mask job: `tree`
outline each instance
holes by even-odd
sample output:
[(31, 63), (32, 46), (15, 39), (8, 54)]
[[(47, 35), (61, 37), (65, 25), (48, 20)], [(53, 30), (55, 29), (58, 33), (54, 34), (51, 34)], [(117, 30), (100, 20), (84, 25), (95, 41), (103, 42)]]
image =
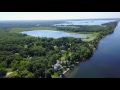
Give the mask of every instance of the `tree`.
[(45, 70), (41, 68), (38, 69), (40, 70), (36, 70), (35, 73), (35, 77), (37, 78), (41, 77), (44, 78), (45, 76), (44, 72)]
[(5, 62), (0, 62), (0, 68), (6, 68), (7, 66)]
[(5, 68), (0, 68), (0, 77), (2, 77), (6, 75), (7, 71), (6, 72)]
[(20, 62), (15, 60), (10, 64), (12, 65), (10, 65), (13, 71), (18, 69), (19, 63)]
[(54, 72), (54, 69), (53, 68), (49, 68), (48, 70), (53, 76)]
[(45, 72), (45, 78), (52, 78), (51, 74), (48, 70), (46, 71)]
[(35, 77), (34, 73), (29, 72), (26, 76), (26, 78), (34, 78)]

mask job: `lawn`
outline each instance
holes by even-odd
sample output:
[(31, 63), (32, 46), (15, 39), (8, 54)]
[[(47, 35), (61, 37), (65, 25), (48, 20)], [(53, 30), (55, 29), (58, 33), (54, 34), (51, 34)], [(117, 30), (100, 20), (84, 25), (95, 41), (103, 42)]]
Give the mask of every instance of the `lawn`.
[(55, 72), (53, 76), (52, 74), (52, 78), (58, 78), (59, 76), (57, 72)]
[(91, 33), (87, 34), (83, 33), (88, 36), (87, 37), (87, 38), (81, 40), (86, 41), (91, 41), (95, 39), (98, 34), (99, 33)]

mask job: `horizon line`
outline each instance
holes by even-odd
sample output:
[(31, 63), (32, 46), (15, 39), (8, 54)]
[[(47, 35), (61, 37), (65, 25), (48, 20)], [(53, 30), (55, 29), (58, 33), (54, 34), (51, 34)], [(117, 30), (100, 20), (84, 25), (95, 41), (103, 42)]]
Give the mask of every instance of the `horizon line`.
[[(39, 20), (78, 20), (80, 19), (37, 19)], [(120, 19), (120, 18), (82, 18), (85, 19)], [(6, 20), (0, 20), (1, 21), (8, 21), (13, 20), (11, 21), (15, 20), (13, 21), (17, 20), (17, 19), (12, 19), (8, 20), (4, 19)], [(36, 19), (26, 19), (27, 20), (38, 20)], [(25, 19), (21, 19), (22, 20), (26, 20)], [(18, 20), (21, 20), (19, 18)]]

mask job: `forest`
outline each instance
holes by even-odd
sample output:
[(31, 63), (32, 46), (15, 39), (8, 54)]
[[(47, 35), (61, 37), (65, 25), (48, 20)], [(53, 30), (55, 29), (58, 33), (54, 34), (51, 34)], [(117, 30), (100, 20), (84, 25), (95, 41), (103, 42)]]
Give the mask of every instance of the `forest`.
[[(56, 39), (52, 38), (45, 38), (27, 36), (26, 34), (16, 33), (11, 33), (9, 28), (11, 28), (12, 27), (7, 27), (7, 30), (5, 27), (0, 29), (0, 77), (3, 78), (3, 77), (8, 78), (56, 78), (54, 77), (58, 78), (60, 75), (62, 73), (67, 70), (70, 66), (75, 64), (77, 62), (81, 62), (85, 61), (89, 58), (90, 58), (93, 52), (98, 45), (99, 40), (105, 36), (114, 32), (114, 28), (116, 27), (118, 22), (112, 22), (104, 24), (101, 26), (76, 26), (79, 28), (63, 27), (65, 26), (61, 27), (57, 26), (56, 29), (60, 31), (60, 30), (74, 32), (96, 32), (98, 33), (97, 37), (93, 40), (88, 42), (82, 41), (81, 38), (64, 37)], [(11, 74), (7, 75), (6, 76), (7, 72), (12, 72)]]

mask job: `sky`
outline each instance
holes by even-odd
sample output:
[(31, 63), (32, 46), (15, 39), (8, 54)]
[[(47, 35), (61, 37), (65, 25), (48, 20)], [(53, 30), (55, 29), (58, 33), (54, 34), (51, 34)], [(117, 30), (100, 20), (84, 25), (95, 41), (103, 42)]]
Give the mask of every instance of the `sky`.
[(120, 12), (0, 12), (0, 20), (54, 20), (69, 19), (88, 19), (103, 18), (120, 18)]

